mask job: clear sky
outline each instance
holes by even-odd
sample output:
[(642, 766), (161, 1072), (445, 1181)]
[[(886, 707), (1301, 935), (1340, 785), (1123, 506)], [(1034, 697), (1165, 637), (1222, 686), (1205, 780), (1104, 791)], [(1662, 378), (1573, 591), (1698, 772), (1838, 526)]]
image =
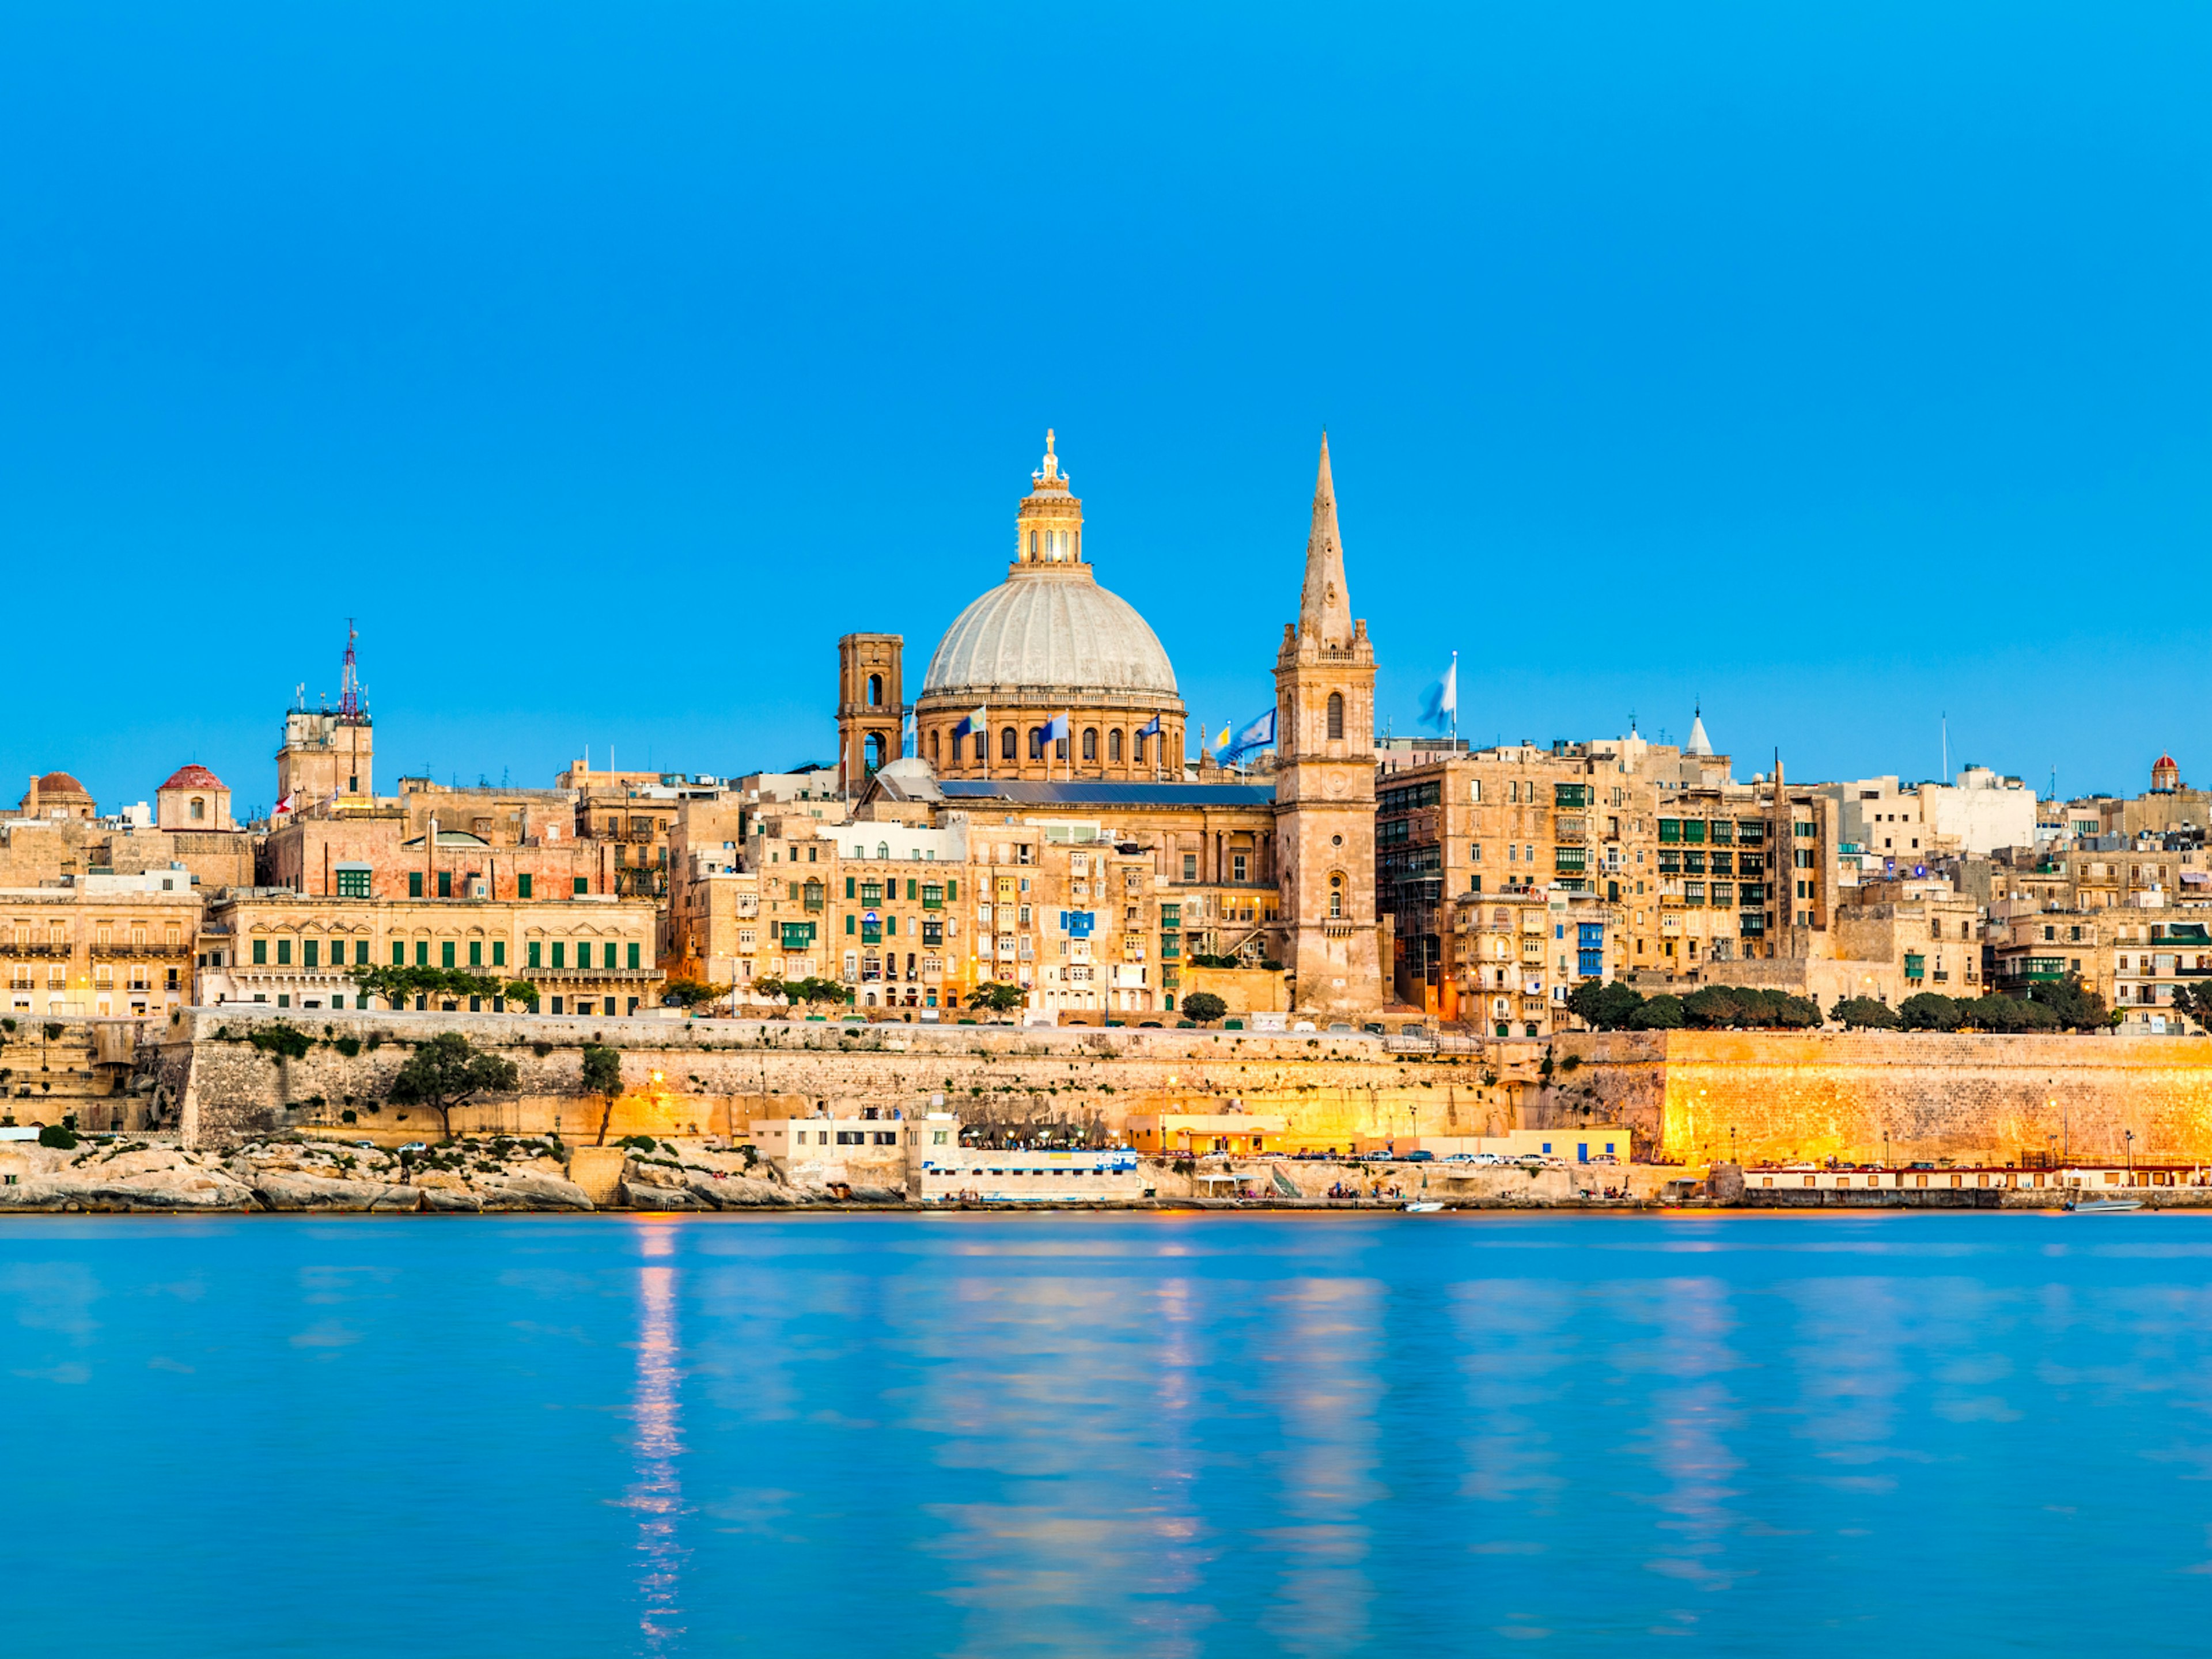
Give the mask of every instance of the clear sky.
[(960, 605), (1003, 575), (1015, 504), (1054, 426), (1102, 580), (1149, 617), (1173, 659), (1196, 725), (1256, 714), (1297, 587), (1318, 431), (1330, 429), (1352, 598), (1377, 643), (1383, 708), (1401, 731), (1456, 649), (1463, 735), (1684, 734), (1694, 701), (1746, 777), (1780, 747), (1794, 777), (1935, 773), (1947, 713), (1952, 754), (2074, 792), (2138, 789), (2161, 746), (2212, 781), (2205, 662), (2212, 17), (2200, 6), (1633, 4), (1332, 6), (404, 5), (14, 5), (0, 26), (0, 549), (8, 623), (0, 788), (58, 766), (114, 805), (195, 757), (263, 805), (291, 689), (334, 694), (346, 616), (357, 616), (385, 782), (404, 770), (544, 785), (572, 755), (720, 773), (830, 757), (836, 636), (855, 629), (903, 632), (912, 684)]

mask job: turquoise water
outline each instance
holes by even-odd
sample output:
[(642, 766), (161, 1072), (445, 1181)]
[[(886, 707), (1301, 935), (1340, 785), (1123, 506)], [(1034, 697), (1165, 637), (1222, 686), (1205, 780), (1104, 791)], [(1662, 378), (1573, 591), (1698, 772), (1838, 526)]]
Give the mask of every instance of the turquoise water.
[(1729, 1653), (1947, 1650), (1958, 1652), (2201, 1651), (2212, 1566), (2212, 1218), (2175, 1217), (951, 1217), (390, 1219), (10, 1218), (0, 1224), (9, 1650), (119, 1654), (1307, 1654), (1632, 1650), (1676, 1638)]

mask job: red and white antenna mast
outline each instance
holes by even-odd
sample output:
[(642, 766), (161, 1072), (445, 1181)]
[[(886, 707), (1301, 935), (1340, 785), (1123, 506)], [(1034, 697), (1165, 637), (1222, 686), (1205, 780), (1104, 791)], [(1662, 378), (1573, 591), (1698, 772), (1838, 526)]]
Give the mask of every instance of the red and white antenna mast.
[(351, 725), (362, 723), (364, 711), (358, 677), (355, 641), (358, 638), (353, 618), (348, 617), (348, 642), (343, 654), (339, 715), (341, 721)]

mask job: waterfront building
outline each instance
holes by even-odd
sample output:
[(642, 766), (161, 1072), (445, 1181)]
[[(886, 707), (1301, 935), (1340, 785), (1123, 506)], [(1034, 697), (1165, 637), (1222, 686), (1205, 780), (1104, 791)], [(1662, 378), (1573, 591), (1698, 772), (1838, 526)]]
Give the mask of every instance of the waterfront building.
[[(489, 897), (487, 883), (470, 883), (438, 897), (392, 888), (365, 868), (363, 890), (304, 891), (290, 887), (232, 888), (210, 901), (198, 960), (198, 1003), (249, 1002), (303, 1009), (359, 1009), (364, 1001), (349, 969), (383, 965), (452, 969), (502, 981), (526, 980), (538, 988), (539, 1012), (621, 1018), (657, 1006), (663, 976), (657, 955), (658, 921), (651, 902), (603, 894), (550, 892), (541, 897)], [(504, 1012), (505, 998), (416, 998), (416, 1007), (457, 1012)]]
[(82, 873), (39, 887), (0, 889), (0, 961), (5, 979), (5, 1006), (12, 1015), (42, 1018), (141, 1016), (183, 1004), (191, 993), (191, 968), (201, 919), (202, 900), (187, 871), (179, 868), (158, 872)]

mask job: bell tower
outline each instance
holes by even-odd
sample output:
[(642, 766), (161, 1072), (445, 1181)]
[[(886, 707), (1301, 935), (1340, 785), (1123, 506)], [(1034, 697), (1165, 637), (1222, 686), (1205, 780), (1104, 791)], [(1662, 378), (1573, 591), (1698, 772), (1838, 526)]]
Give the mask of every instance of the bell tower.
[(878, 768), (901, 757), (904, 714), (902, 679), (902, 635), (855, 633), (839, 639), (838, 765), (840, 791), (858, 792)]
[(1376, 665), (1364, 622), (1351, 616), (1326, 434), (1322, 436), (1298, 621), (1286, 626), (1276, 666), (1278, 757), (1274, 810), (1286, 966), (1293, 972), (1293, 1004), (1300, 1011), (1339, 1015), (1375, 1012), (1383, 1002), (1375, 888), (1374, 688)]

